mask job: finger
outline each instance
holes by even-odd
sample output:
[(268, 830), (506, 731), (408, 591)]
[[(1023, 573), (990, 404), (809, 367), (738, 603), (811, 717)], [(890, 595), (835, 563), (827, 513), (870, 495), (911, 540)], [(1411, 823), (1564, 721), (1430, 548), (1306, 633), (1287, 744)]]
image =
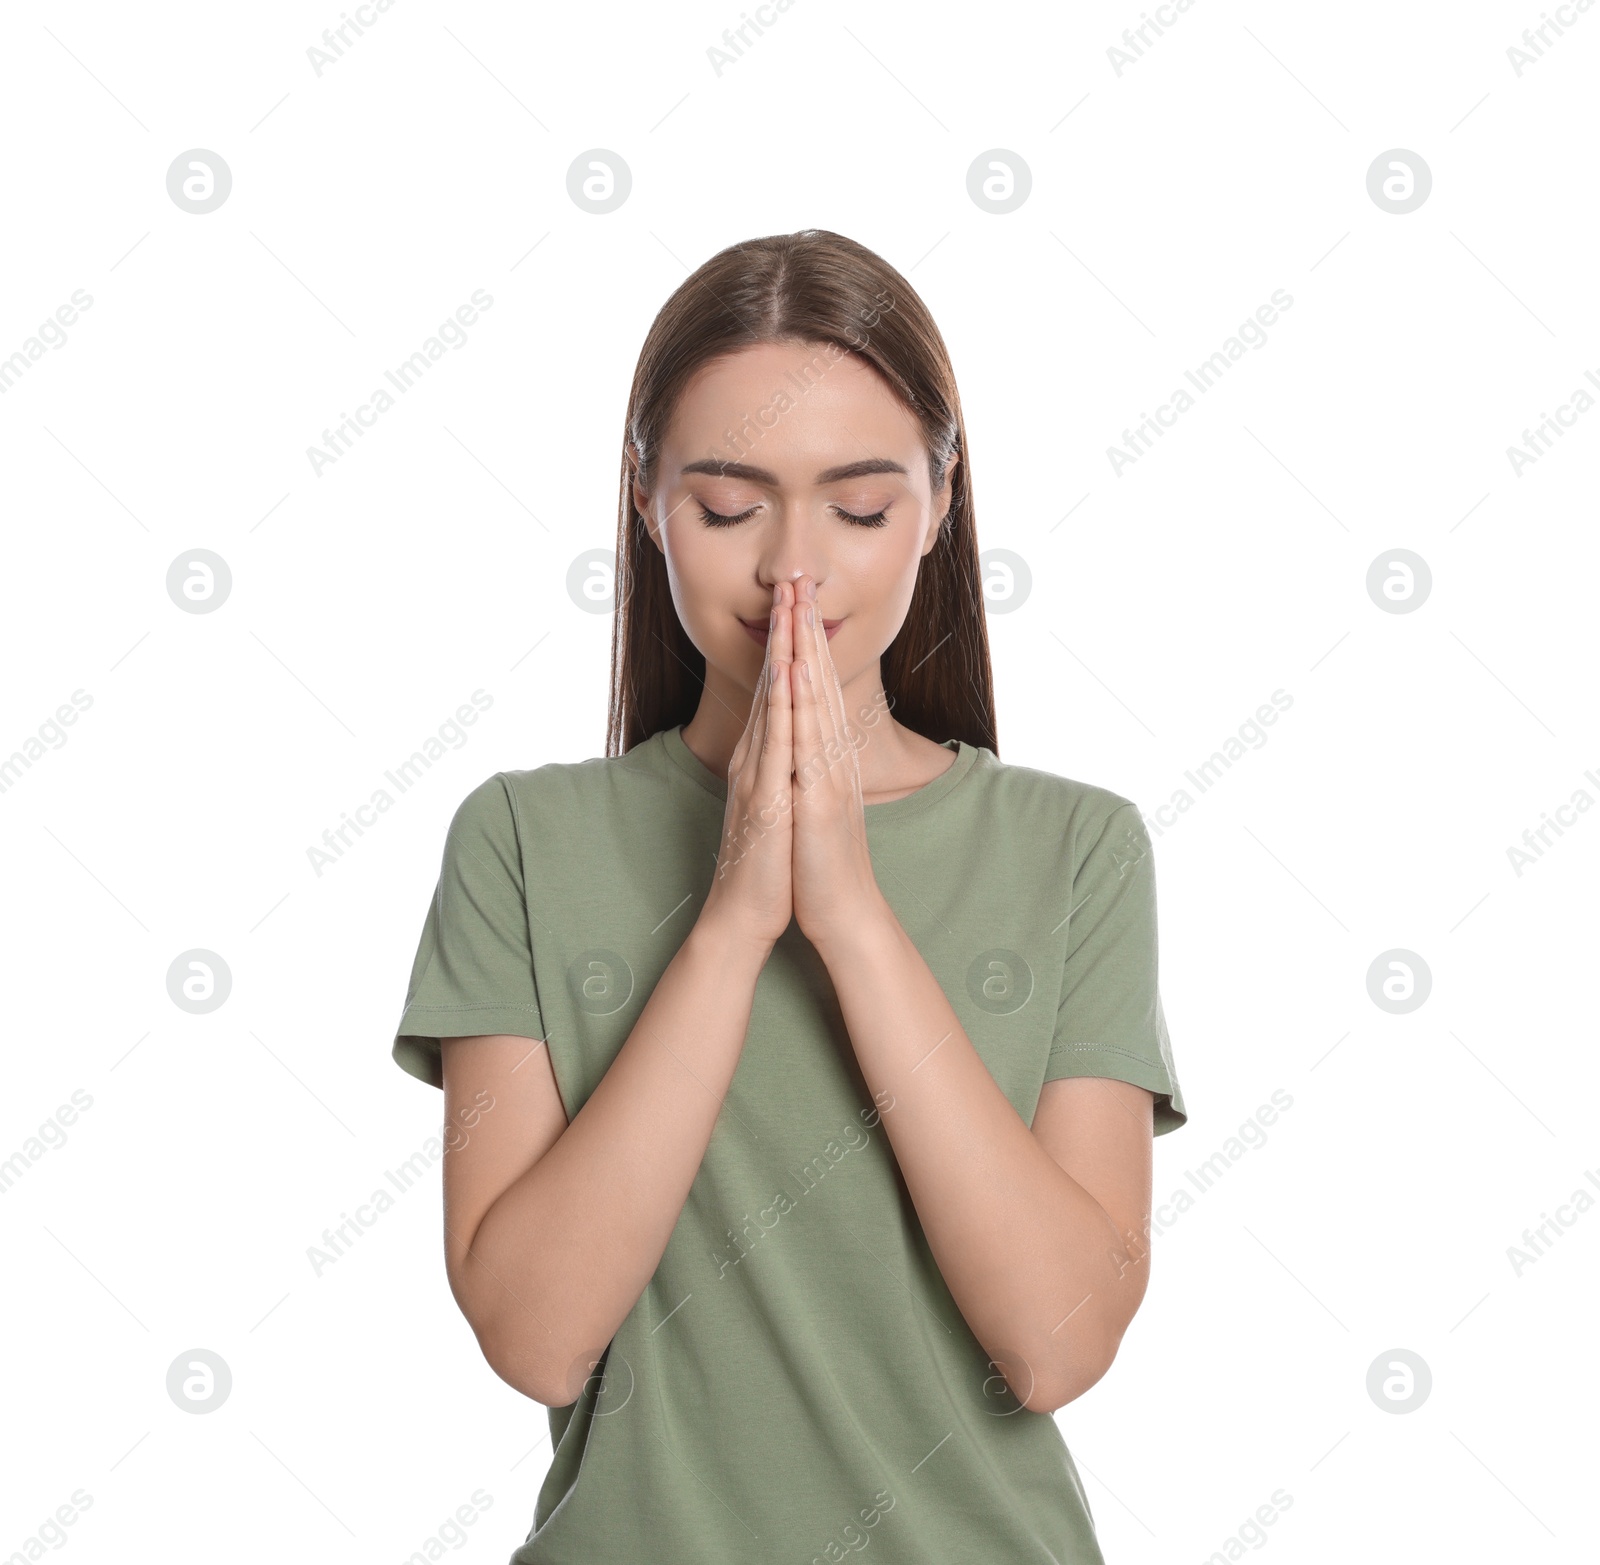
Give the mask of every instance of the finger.
[[(772, 660), (774, 614), (769, 620), (769, 633), (762, 666), (753, 695), (751, 709), (730, 762), (733, 775), (739, 775), (752, 755), (759, 759), (764, 738), (766, 714), (769, 705)], [(775, 590), (774, 605), (778, 598)]]
[[(813, 668), (814, 678), (820, 678), (820, 688), (814, 705), (820, 722), (825, 713), (831, 722), (837, 743), (831, 750), (837, 769), (830, 775), (841, 796), (847, 796), (851, 802), (847, 808), (850, 817), (859, 823), (864, 820), (860, 812), (864, 802), (857, 745), (864, 741), (855, 725), (850, 722), (844, 690), (832, 657), (819, 602), (813, 602), (812, 637), (816, 658)], [(854, 834), (860, 828), (846, 821), (847, 828)]]
[(764, 667), (753, 692), (751, 708), (730, 760), (730, 774), (736, 777), (742, 772), (752, 754), (758, 755), (761, 736), (761, 729), (767, 695), (766, 687), (767, 679)]
[(841, 744), (856, 752), (865, 741), (864, 734), (848, 709), (843, 683), (832, 655), (831, 646), (819, 614), (817, 632), (824, 677), (824, 690), (830, 693), (832, 710), (837, 712)]
[(817, 639), (824, 691), (828, 694), (830, 710), (837, 714), (838, 733), (841, 745), (854, 749), (859, 742), (859, 732), (848, 711), (843, 685), (831, 652), (831, 644), (823, 627), (820, 612), (817, 617)]
[(795, 610), (796, 634), (801, 643), (792, 666), (792, 686), (794, 693), (794, 771), (797, 796), (807, 790), (825, 770), (827, 762), (823, 750), (822, 712), (819, 708), (818, 687), (814, 648), (807, 648), (809, 637), (803, 624), (805, 599), (800, 596)]
[[(758, 805), (780, 808), (791, 792), (793, 729), (793, 694), (792, 663), (793, 651), (792, 608), (781, 600), (775, 612), (774, 625), (769, 634), (768, 650), (772, 668), (772, 695), (767, 716), (766, 739), (761, 760)], [(780, 600), (789, 596), (779, 584)]]
[(767, 743), (769, 706), (772, 699), (774, 665), (772, 652), (773, 636), (769, 620), (769, 634), (761, 672), (758, 677), (750, 715), (730, 761), (724, 831), (726, 840), (740, 844), (735, 861), (743, 856), (746, 831), (753, 807), (760, 803), (756, 796), (763, 785), (760, 779)]
[(801, 623), (799, 630), (811, 670), (820, 748), (825, 757), (840, 757), (845, 744), (843, 696), (832, 673), (832, 664), (821, 616), (816, 601), (807, 600), (811, 609), (811, 625)]

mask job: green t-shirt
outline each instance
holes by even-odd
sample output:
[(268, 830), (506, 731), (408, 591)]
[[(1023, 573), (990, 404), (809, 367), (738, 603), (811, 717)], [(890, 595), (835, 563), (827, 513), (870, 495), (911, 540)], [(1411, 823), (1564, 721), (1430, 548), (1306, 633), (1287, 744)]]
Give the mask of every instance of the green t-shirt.
[[(746, 1041), (703, 1160), (658, 1267), (576, 1402), (549, 1411), (553, 1455), (517, 1565), (791, 1565), (840, 1560), (868, 1546), (881, 1565), (1100, 1565), (1088, 1499), (1055, 1419), (1020, 1406), (966, 1324), (940, 1273), (857, 1063), (825, 965), (792, 920), (758, 978)], [(392, 1052), (405, 1071), (440, 1087), (440, 1037), (500, 1032), (544, 1040), (569, 1119), (599, 1084), (711, 888), (727, 788), (688, 748), (675, 726), (616, 756), (495, 773), (467, 795), (453, 819)], [(1107, 790), (999, 760), (991, 750), (951, 740), (955, 764), (911, 795), (864, 808), (878, 887), (934, 974), (991, 1075), (1029, 1125), (1044, 1081), (1067, 1076), (1111, 1076), (1152, 1090), (1158, 1135), (1186, 1121), (1158, 991), (1155, 883), (1149, 839), (1137, 806)]]

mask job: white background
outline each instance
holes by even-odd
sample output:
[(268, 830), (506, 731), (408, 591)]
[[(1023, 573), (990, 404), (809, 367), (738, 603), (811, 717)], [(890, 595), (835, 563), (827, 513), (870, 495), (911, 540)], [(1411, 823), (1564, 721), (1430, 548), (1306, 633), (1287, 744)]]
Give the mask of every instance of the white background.
[[(1024, 558), (1032, 595), (990, 620), (1002, 758), (1104, 785), (1140, 803), (1157, 844), (1164, 1002), (1191, 1122), (1155, 1144), (1158, 1203), (1220, 1152), (1227, 1171), (1157, 1235), (1151, 1290), (1107, 1378), (1059, 1414), (1114, 1565), (1265, 1554), (1278, 1561), (1592, 1559), (1597, 1208), (1562, 1207), (1594, 1172), (1596, 812), (1576, 813), (1518, 875), (1506, 851), (1600, 776), (1593, 679), (1597, 409), (1519, 473), (1507, 452), (1600, 372), (1595, 295), (1595, 92), (1600, 10), (1582, 11), (1520, 76), (1507, 56), (1539, 6), (1281, 7), (1199, 0), (1118, 73), (1108, 56), (1139, 6), (929, 8), (796, 2), (720, 75), (707, 57), (742, 6), (458, 7), (399, 0), (319, 75), (306, 53), (341, 16), (333, 5), (5, 8), (3, 359), (82, 288), (94, 303), (0, 395), (6, 598), (0, 758), (48, 736), (0, 793), (11, 1068), (0, 1108), (7, 1350), (0, 1555), (43, 1537), (70, 1559), (381, 1561), (420, 1551), (479, 1490), (493, 1499), (451, 1553), (499, 1565), (527, 1532), (549, 1455), (545, 1411), (494, 1377), (444, 1283), (437, 1168), (318, 1276), (307, 1251), (438, 1131), (442, 1099), (388, 1057), (450, 813), (492, 771), (602, 754), (611, 620), (573, 604), (566, 573), (579, 554), (614, 546), (622, 413), (643, 333), (683, 276), (728, 242), (816, 225), (849, 234), (900, 267), (939, 321), (961, 379), (981, 546)], [(320, 477), (306, 453), (479, 288), (493, 297), (466, 340)], [(320, 875), (307, 853), (479, 689), (493, 702), (464, 742)], [(1294, 303), (1226, 376), (1119, 477), (1106, 453), (1280, 288)], [(1186, 813), (1156, 813), (1277, 689), (1293, 704)], [(232, 594), (215, 613), (183, 613), (166, 591), (168, 567), (199, 548), (228, 562)], [(627, 162), (633, 193), (604, 217), (568, 198), (568, 166), (595, 147)], [(227, 1362), (232, 1394), (202, 1417), (167, 1396), (168, 1366), (197, 1347)], [(196, 947), (226, 960), (228, 1002), (197, 1016), (168, 999), (168, 967)], [(206, 216), (168, 198), (168, 166), (196, 147), (227, 162), (232, 193)], [(1404, 216), (1368, 196), (1368, 166), (1394, 148), (1427, 163), (1432, 194)], [(1392, 1014), (1369, 997), (1368, 970), (1388, 951), (1414, 952), (1432, 976), (1425, 1004)], [(1029, 200), (999, 216), (968, 197), (968, 167), (995, 148), (1032, 172)], [(1431, 594), (1404, 614), (1368, 595), (1368, 568), (1398, 548), (1427, 562)], [(1407, 1414), (1378, 1406), (1367, 1373), (1399, 1348), (1429, 1366), (1431, 1394)], [(1228, 1140), (1279, 1089), (1293, 1099), (1264, 1140), (1230, 1161)], [(1507, 1251), (1547, 1215), (1571, 1219), (1520, 1274)], [(36, 1137), (76, 1091), (93, 1100), (50, 1147)], [(40, 1531), (77, 1490), (92, 1502), (60, 1536)], [(69, 729), (47, 726), (76, 689), (92, 703)], [(1261, 1505), (1278, 1512), (1252, 1543), (1236, 1540)]]

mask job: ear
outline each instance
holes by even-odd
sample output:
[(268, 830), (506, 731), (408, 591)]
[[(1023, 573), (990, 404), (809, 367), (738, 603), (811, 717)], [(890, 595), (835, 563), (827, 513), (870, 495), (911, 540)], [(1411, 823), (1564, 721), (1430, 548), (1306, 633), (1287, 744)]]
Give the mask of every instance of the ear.
[(935, 509), (941, 524), (947, 515), (953, 500), (953, 473), (961, 458), (958, 454), (951, 456), (946, 465), (938, 494), (935, 497)]
[(625, 442), (625, 454), (632, 476), (631, 480), (632, 500), (635, 509), (642, 519), (649, 537), (658, 550), (664, 552), (657, 523), (654, 518), (649, 496), (639, 483), (640, 457), (638, 449), (631, 439)]
[(929, 528), (922, 554), (925, 558), (936, 545), (953, 501), (953, 473), (959, 461), (959, 455), (953, 455), (946, 465), (939, 490), (934, 495), (931, 509), (934, 519), (933, 524)]

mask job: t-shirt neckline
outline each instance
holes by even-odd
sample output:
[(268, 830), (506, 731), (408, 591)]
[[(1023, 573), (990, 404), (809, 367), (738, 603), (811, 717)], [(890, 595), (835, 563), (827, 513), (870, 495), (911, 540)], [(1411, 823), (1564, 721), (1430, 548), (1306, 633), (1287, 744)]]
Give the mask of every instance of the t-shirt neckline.
[[(979, 754), (979, 749), (960, 739), (942, 741), (944, 748), (954, 750), (957, 758), (944, 772), (927, 784), (898, 799), (863, 805), (866, 821), (875, 824), (918, 812), (932, 805), (956, 788), (971, 769)], [(681, 737), (681, 724), (656, 733), (665, 753), (685, 775), (721, 805), (726, 806), (726, 780), (716, 776), (702, 763)]]

